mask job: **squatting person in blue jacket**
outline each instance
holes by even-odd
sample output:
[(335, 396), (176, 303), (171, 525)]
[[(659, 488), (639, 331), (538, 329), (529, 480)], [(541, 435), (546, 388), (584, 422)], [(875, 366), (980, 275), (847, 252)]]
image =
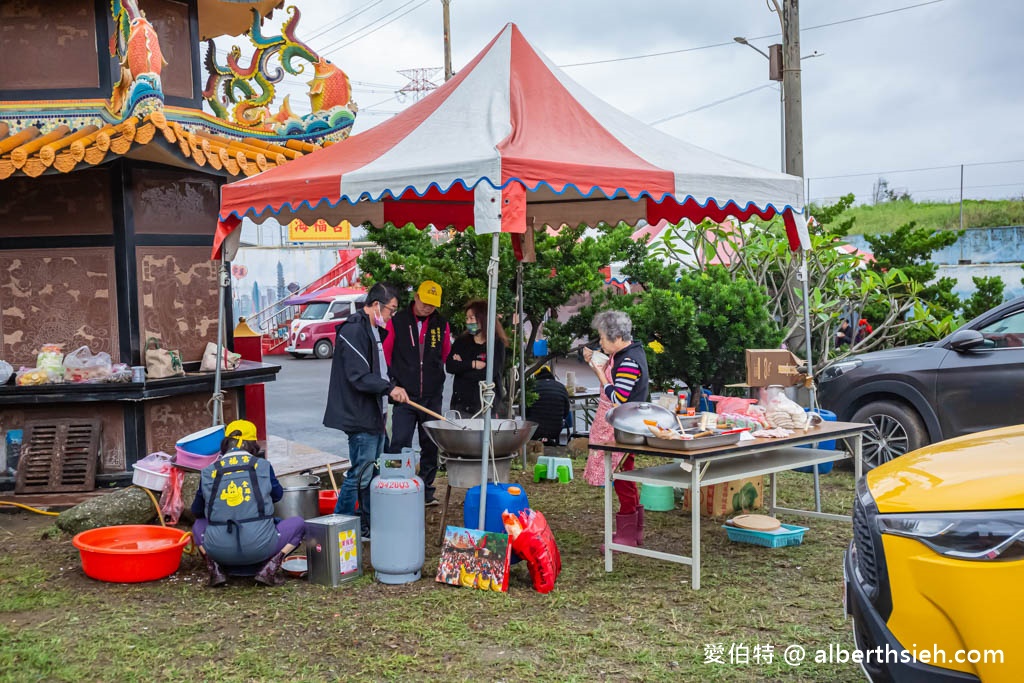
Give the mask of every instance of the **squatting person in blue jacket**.
[(300, 516), (278, 521), (274, 516), (274, 503), (281, 499), (283, 490), (269, 461), (264, 458), (258, 443), (256, 426), (250, 421), (236, 420), (227, 426), (221, 448), (221, 457), (202, 470), (200, 486), (190, 509), (196, 519), (193, 527), (193, 536), (206, 562), (211, 587), (223, 586), (227, 581), (226, 573), (262, 565), (255, 577), (257, 582), (270, 586), (280, 585), (284, 580), (279, 570), (284, 557), (301, 543), (305, 534), (305, 522)]

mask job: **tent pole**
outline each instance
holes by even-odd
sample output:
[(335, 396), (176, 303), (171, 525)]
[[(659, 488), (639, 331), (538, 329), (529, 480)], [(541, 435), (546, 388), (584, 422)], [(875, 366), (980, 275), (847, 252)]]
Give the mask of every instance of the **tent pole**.
[[(525, 352), (526, 344), (523, 295), (524, 283), (524, 268), (523, 263), (519, 262), (517, 268), (517, 289), (519, 341), (519, 397), (520, 415), (525, 425), (526, 413), (526, 399)], [(524, 471), (527, 465), (527, 452), (528, 446), (525, 442), (521, 449), (521, 457)]]
[[(493, 398), (495, 333), (497, 317), (496, 313), (499, 258), (499, 241), (500, 233), (496, 232), (492, 236), (491, 258), (488, 267), (488, 314), (486, 344), (487, 360), (485, 374), (485, 392), (490, 392)], [(480, 508), (477, 528), (481, 531), (485, 529), (488, 472), (491, 441), (492, 406), (484, 406), (481, 458)]]
[(225, 291), (228, 284), (229, 270), (225, 260), (222, 256), (217, 274), (218, 294), (217, 347), (213, 401), (213, 427), (223, 424), (223, 404), (224, 396), (221, 388), (222, 360), (224, 355), (223, 338)]

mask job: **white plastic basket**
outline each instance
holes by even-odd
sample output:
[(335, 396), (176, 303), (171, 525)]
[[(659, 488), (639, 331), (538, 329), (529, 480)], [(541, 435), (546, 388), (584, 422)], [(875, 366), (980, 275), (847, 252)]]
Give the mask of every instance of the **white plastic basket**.
[(169, 473), (153, 471), (145, 468), (136, 463), (133, 466), (134, 470), (132, 484), (155, 491), (163, 491), (169, 478)]

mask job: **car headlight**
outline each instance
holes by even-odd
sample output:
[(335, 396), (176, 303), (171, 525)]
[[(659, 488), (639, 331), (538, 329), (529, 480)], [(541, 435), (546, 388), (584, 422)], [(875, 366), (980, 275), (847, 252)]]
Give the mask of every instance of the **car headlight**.
[(817, 378), (820, 383), (831, 381), (838, 378), (843, 375), (862, 365), (864, 361), (857, 359), (852, 359), (835, 363), (828, 366), (819, 374)]
[(947, 513), (927, 513), (902, 515), (880, 515), (877, 520), (882, 533), (915, 539), (942, 555), (955, 559), (985, 561), (1011, 561), (1024, 559), (1024, 510)]
[(305, 341), (307, 337), (306, 333), (303, 332), (299, 334), (299, 340), (301, 341)]

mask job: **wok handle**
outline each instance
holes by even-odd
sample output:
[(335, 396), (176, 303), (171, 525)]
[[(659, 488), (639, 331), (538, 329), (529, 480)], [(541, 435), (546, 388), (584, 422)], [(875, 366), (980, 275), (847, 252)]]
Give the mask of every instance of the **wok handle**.
[(465, 428), (463, 426), (453, 420), (442, 415), (411, 400), (407, 400), (407, 404), (439, 420), (444, 421), (461, 428)]

